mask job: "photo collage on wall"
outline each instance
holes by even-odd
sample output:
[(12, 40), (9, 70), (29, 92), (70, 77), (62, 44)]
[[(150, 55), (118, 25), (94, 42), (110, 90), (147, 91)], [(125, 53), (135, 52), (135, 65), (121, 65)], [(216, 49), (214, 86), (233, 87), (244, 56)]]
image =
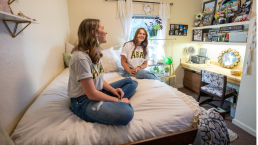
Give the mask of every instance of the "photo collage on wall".
[(188, 25), (174, 24), (170, 24), (169, 36), (170, 35), (174, 35), (183, 36), (187, 36), (187, 33)]

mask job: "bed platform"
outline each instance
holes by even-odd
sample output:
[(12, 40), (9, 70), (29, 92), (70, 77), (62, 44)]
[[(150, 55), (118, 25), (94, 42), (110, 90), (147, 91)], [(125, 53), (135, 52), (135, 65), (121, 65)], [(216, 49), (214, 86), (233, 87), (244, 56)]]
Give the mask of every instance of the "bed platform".
[(176, 133), (172, 133), (158, 137), (153, 138), (140, 141), (124, 144), (125, 145), (155, 145), (159, 144), (164, 145), (188, 145), (193, 143), (198, 130), (198, 127), (192, 129), (190, 129)]
[[(197, 132), (197, 128), (198, 118), (201, 110), (197, 102), (191, 97), (165, 84), (156, 80), (138, 80), (139, 84), (135, 94), (130, 100), (135, 113), (132, 121), (127, 126), (103, 125), (104, 124), (86, 122), (75, 115), (70, 109), (70, 100), (67, 94), (67, 87), (69, 74), (69, 70), (65, 69), (60, 75), (56, 77), (29, 108), (18, 124), (11, 137), (14, 142), (18, 145), (35, 145), (56, 144), (58, 145), (69, 144), (88, 145), (93, 144), (113, 145), (122, 144), (139, 144), (144, 145), (161, 144), (163, 145), (168, 144), (179, 145), (190, 144), (193, 142)], [(109, 83), (122, 79), (124, 78), (117, 73), (109, 73), (104, 75), (104, 79)]]

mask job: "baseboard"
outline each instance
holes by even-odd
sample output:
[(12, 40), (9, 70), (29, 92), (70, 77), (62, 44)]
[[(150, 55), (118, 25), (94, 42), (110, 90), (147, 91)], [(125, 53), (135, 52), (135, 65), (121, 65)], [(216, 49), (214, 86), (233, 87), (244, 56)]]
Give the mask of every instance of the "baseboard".
[(183, 88), (185, 86), (181, 85), (177, 85), (177, 88)]
[(235, 119), (233, 119), (232, 122), (234, 124), (241, 128), (252, 135), (256, 137), (256, 130), (253, 129), (247, 126), (241, 122)]

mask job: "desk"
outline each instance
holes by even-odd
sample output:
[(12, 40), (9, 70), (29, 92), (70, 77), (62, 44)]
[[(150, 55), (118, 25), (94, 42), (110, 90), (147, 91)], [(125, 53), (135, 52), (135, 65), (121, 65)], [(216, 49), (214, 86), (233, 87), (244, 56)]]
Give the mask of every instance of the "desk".
[[(201, 70), (206, 70), (217, 73), (222, 74), (227, 76), (227, 82), (234, 83), (232, 84), (240, 85), (241, 80), (241, 76), (235, 76), (231, 75), (230, 71), (232, 70), (230, 69), (223, 68), (219, 66), (218, 66), (216, 62), (212, 62), (211, 60), (211, 64), (209, 68), (206, 64), (197, 64), (195, 63), (191, 64), (187, 63), (187, 58), (181, 58), (180, 61), (180, 63), (182, 67), (187, 69), (190, 70), (195, 71), (195, 72), (200, 74)], [(238, 68), (241, 69), (241, 67)]]

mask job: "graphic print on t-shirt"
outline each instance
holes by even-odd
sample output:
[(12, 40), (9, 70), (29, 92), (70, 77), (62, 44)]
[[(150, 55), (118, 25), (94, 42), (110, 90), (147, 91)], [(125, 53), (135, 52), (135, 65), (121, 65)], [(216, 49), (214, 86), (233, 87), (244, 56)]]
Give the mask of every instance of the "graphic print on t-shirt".
[(99, 66), (99, 63), (95, 65), (92, 65), (93, 71), (92, 76), (93, 74), (93, 79), (95, 79), (102, 73), (104, 73), (104, 69), (102, 65), (102, 64), (101, 62)]
[[(143, 52), (136, 51), (132, 51), (131, 59), (136, 58), (141, 58), (146, 59), (146, 55), (144, 58)], [(139, 54), (140, 54), (140, 55), (139, 56)]]

